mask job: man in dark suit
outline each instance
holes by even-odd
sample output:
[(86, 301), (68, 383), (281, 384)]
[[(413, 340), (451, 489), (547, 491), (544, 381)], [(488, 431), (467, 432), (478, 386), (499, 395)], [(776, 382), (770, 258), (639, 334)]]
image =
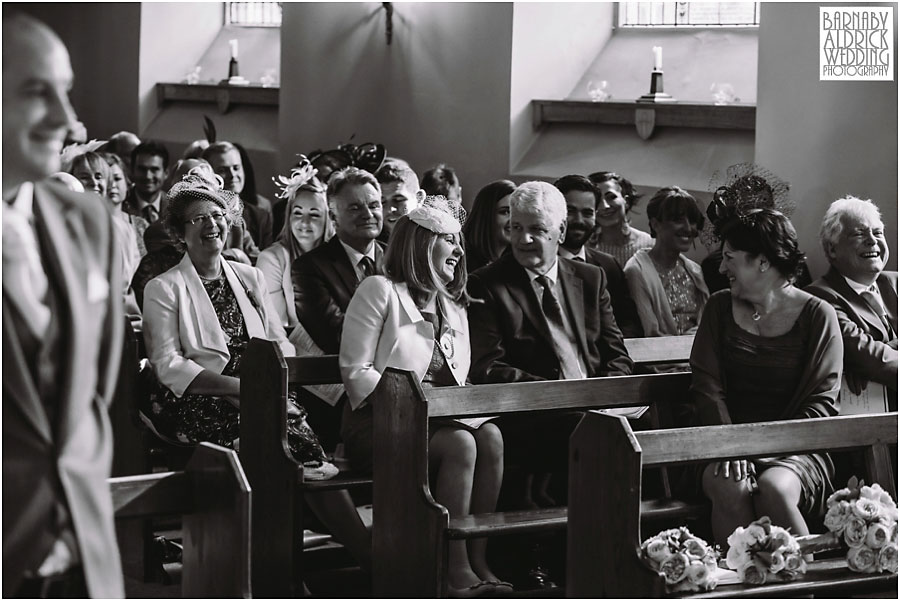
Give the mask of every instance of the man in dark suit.
[(332, 175), (328, 184), (327, 193), (330, 215), (335, 224), (336, 234), (331, 240), (297, 259), (292, 266), (292, 277), (297, 317), (318, 347), (327, 354), (338, 354), (344, 314), (359, 283), (364, 277), (380, 272), (384, 246), (375, 240), (381, 232), (383, 222), (380, 186), (372, 174), (354, 167), (348, 167)]
[(624, 337), (629, 338), (643, 337), (643, 333), (636, 307), (630, 295), (622, 268), (613, 256), (585, 246), (596, 227), (596, 208), (598, 197), (596, 187), (588, 178), (578, 175), (567, 175), (553, 183), (565, 196), (567, 211), (567, 228), (565, 238), (560, 245), (558, 253), (560, 257), (576, 261), (580, 261), (600, 267), (605, 273), (615, 319)]
[(169, 160), (169, 153), (165, 146), (155, 141), (147, 141), (136, 146), (132, 152), (130, 161), (133, 185), (123, 204), (123, 210), (128, 213), (145, 218), (150, 224), (155, 223), (164, 212), (168, 201), (162, 186), (168, 174)]
[(595, 266), (557, 257), (559, 244), (566, 234), (566, 200), (556, 188), (543, 182), (529, 182), (517, 188), (511, 197), (511, 252), (472, 274), (469, 285), (470, 296), (484, 301), (471, 303), (469, 310), (473, 365), (470, 375), (473, 382), (479, 383), (578, 378), (630, 374), (633, 368), (614, 318), (604, 272)]
[(48, 27), (32, 18), (3, 11), (3, 209), (2, 213), (3, 485), (3, 597), (123, 597), (124, 589), (108, 482), (112, 457), (112, 434), (107, 413), (119, 366), (124, 323), (121, 302), (121, 266), (109, 211), (97, 195), (73, 193), (60, 186), (39, 181), (59, 169), (59, 152), (75, 115), (68, 98), (73, 76), (66, 47)]
[(896, 407), (898, 368), (897, 335), (898, 319), (898, 275), (896, 271), (883, 271), (889, 256), (889, 249), (884, 236), (884, 227), (879, 210), (871, 201), (849, 196), (833, 202), (825, 214), (820, 233), (821, 243), (831, 265), (826, 275), (807, 286), (807, 291), (829, 302), (836, 310), (841, 328), (844, 344), (845, 374), (851, 387), (858, 389), (867, 381), (875, 381), (885, 385), (893, 395), (894, 411)]

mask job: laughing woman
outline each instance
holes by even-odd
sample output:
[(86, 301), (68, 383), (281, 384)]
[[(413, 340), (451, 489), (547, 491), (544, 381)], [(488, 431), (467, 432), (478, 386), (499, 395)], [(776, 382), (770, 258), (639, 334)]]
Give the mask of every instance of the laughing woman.
[[(373, 419), (371, 396), (387, 367), (412, 370), (425, 387), (465, 385), (471, 360), (465, 292), (467, 277), (459, 224), (443, 197), (427, 197), (423, 204), (397, 220), (387, 249), (384, 268), (387, 276), (371, 276), (362, 281), (345, 313), (340, 352), (340, 368), (350, 402), (345, 406), (343, 436), (350, 464), (362, 471), (372, 471)], [(429, 445), (430, 473), (435, 475), (434, 498), (448, 509), (452, 517), (494, 511), (503, 474), (503, 439), (497, 426), (481, 419), (465, 423), (432, 423)], [(512, 592), (512, 586), (498, 580), (486, 563), (486, 538), (450, 542), (448, 580), (450, 597), (472, 597)]]
[(652, 248), (639, 250), (628, 260), (624, 270), (629, 289), (636, 305), (645, 337), (682, 335), (694, 333), (709, 295), (700, 266), (682, 254), (689, 250), (704, 223), (704, 217), (695, 200), (690, 194), (678, 187), (667, 187), (659, 190), (648, 203), (647, 210), (651, 233), (655, 241)]

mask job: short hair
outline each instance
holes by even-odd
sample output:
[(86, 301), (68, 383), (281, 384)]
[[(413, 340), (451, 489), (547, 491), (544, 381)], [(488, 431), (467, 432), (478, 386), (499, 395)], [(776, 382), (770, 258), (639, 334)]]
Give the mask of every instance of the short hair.
[(381, 187), (374, 175), (362, 169), (350, 166), (342, 169), (331, 174), (327, 187), (327, 196), (329, 204), (331, 204), (335, 196), (339, 195), (342, 190), (347, 186), (353, 185), (362, 186), (368, 184), (374, 187), (380, 196)]
[(399, 182), (414, 193), (419, 189), (419, 180), (417, 175), (407, 164), (394, 161), (384, 163), (374, 174), (376, 179), (380, 185)]
[(201, 158), (204, 152), (211, 144), (205, 139), (197, 139), (190, 143), (185, 149), (182, 155), (181, 159)]
[(127, 131), (120, 131), (110, 136), (104, 148), (105, 152), (116, 154), (121, 157), (123, 156), (128, 157), (133, 149), (140, 145), (141, 141), (134, 133)]
[(460, 183), (455, 171), (453, 168), (443, 163), (439, 164), (425, 172), (421, 181), (421, 188), (430, 196), (435, 195), (441, 195), (450, 198), (450, 190), (455, 187), (459, 187)]
[[(125, 163), (119, 155), (111, 152), (104, 152), (99, 154), (105, 160), (110, 168), (113, 166), (118, 166), (122, 172), (127, 185), (130, 184), (130, 178)], [(109, 178), (109, 182), (111, 185), (112, 174), (112, 170), (110, 169)]]
[(820, 242), (826, 255), (830, 257), (830, 248), (836, 244), (843, 231), (843, 224), (842, 219), (844, 215), (856, 217), (862, 219), (873, 219), (883, 223), (879, 208), (869, 199), (861, 199), (855, 196), (848, 195), (831, 203), (824, 216), (820, 230)]
[[(656, 219), (660, 221), (672, 221), (687, 217), (689, 221), (696, 226), (698, 230), (703, 228), (705, 220), (704, 215), (693, 196), (683, 189), (677, 186), (663, 187), (656, 192), (647, 205), (647, 214), (648, 220)], [(656, 232), (650, 223), (650, 233), (652, 237), (656, 238)]]
[(642, 195), (637, 194), (632, 183), (623, 176), (615, 172), (603, 171), (599, 171), (587, 175), (588, 179), (596, 185), (609, 181), (615, 182), (619, 187), (626, 202), (626, 212), (630, 211), (637, 203)]
[(169, 153), (166, 147), (162, 144), (152, 140), (148, 140), (135, 147), (131, 154), (131, 167), (133, 171), (138, 156), (159, 156), (162, 160), (164, 170), (167, 170), (169, 165)]
[(754, 257), (762, 255), (778, 270), (781, 275), (790, 281), (794, 281), (800, 274), (806, 255), (800, 250), (796, 230), (786, 215), (772, 208), (755, 208), (742, 215), (729, 218), (720, 228), (720, 238), (734, 249), (743, 251)]
[(236, 146), (230, 142), (226, 141), (219, 141), (211, 144), (201, 152), (201, 158), (210, 163), (210, 156), (220, 156), (232, 151), (238, 152), (239, 155), (241, 153)]
[(434, 293), (443, 295), (455, 302), (465, 305), (469, 300), (466, 293), (467, 273), (465, 254), (461, 255), (455, 268), (452, 280), (446, 285), (442, 282), (431, 261), (432, 250), (441, 234), (437, 234), (428, 229), (417, 224), (404, 215), (395, 224), (384, 255), (384, 271), (388, 278), (397, 283), (405, 283), (418, 308), (423, 308), (429, 296)]
[(561, 225), (567, 221), (567, 209), (564, 196), (556, 187), (546, 182), (538, 181), (530, 181), (522, 184), (515, 189), (510, 198), (511, 210), (540, 213), (547, 216), (553, 225)]
[(553, 185), (560, 190), (564, 196), (570, 192), (574, 191), (587, 192), (594, 194), (595, 200), (595, 209), (598, 199), (596, 187), (591, 180), (584, 176), (580, 175), (566, 175), (556, 180)]
[(70, 166), (68, 172), (74, 176), (76, 167), (85, 164), (91, 172), (97, 171), (101, 172), (108, 185), (110, 174), (109, 165), (104, 157), (100, 153), (94, 152), (86, 152), (73, 158)]
[(479, 190), (474, 199), (471, 211), (462, 228), (462, 232), (469, 252), (480, 253), (485, 259), (492, 261), (498, 258), (492, 255), (494, 246), (493, 233), (494, 216), (498, 202), (516, 189), (516, 185), (510, 180), (498, 180), (488, 184)]

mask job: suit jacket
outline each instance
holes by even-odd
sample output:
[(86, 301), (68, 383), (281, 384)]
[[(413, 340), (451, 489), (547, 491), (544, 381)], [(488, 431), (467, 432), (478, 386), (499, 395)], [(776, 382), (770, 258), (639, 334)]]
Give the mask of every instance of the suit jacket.
[[(143, 218), (144, 216), (141, 211), (141, 201), (138, 200), (136, 196), (133, 188), (131, 188), (123, 202), (122, 208), (124, 212)], [(159, 219), (163, 216), (168, 204), (168, 198), (166, 193), (161, 193), (158, 217)]]
[(243, 218), (245, 222), (245, 226), (259, 250), (263, 250), (269, 247), (273, 241), (273, 226), (271, 213), (263, 208), (247, 203), (243, 203)]
[[(559, 361), (553, 349), (550, 331), (526, 271), (510, 252), (472, 274), (469, 281), (469, 293), (475, 299), (469, 306), (468, 314), (472, 343), (472, 367), (469, 378), (475, 383), (485, 383), (559, 379), (561, 372)], [(560, 258), (558, 272), (564, 293), (562, 302), (567, 309), (590, 377), (632, 374), (633, 366), (614, 318), (604, 272), (593, 265)]]
[(610, 295), (614, 314), (617, 324), (625, 338), (634, 338), (643, 337), (643, 332), (635, 304), (629, 292), (623, 269), (612, 255), (585, 246), (586, 262), (604, 270), (607, 280), (607, 289)]
[(52, 183), (34, 185), (34, 221), (42, 243), (41, 251), (48, 280), (56, 285), (60, 349), (55, 377), (60, 380), (57, 419), (51, 424), (24, 351), (17, 291), (7, 288), (7, 279), (3, 279), (3, 427), (3, 594), (8, 597), (17, 589), (26, 570), (37, 568), (50, 550), (39, 534), (53, 518), (57, 502), (67, 504), (89, 593), (93, 597), (124, 597), (124, 586), (113, 520), (114, 514), (108, 482), (112, 459), (112, 435), (108, 413), (118, 373), (124, 328), (121, 293), (121, 265), (109, 212), (95, 195), (74, 193)]
[[(296, 259), (291, 268), (296, 313), (300, 322), (318, 347), (327, 354), (339, 354), (340, 342), (344, 316), (351, 299), (359, 283), (353, 266), (338, 237), (334, 236), (329, 241)], [(375, 241), (376, 270), (380, 272), (383, 259), (383, 245)]]
[[(832, 266), (825, 276), (812, 283), (806, 290), (831, 304), (836, 311), (844, 343), (844, 361), (846, 369), (868, 380), (876, 381), (896, 390), (898, 373), (898, 351), (889, 344), (892, 338), (887, 331), (879, 316), (874, 313), (864, 299), (849, 286), (844, 277)], [(898, 273), (894, 272), (881, 272), (876, 281), (895, 332), (893, 339), (896, 340), (898, 301)]]
[[(413, 371), (421, 381), (427, 372), (433, 352), (434, 334), (432, 324), (421, 315), (405, 283), (395, 283), (383, 276), (372, 276), (361, 282), (346, 311), (340, 350), (340, 369), (352, 409), (358, 408), (376, 387), (386, 366)], [(468, 323), (464, 307), (439, 296), (438, 300), (450, 330), (440, 339), (449, 367), (459, 385), (465, 384), (470, 365), (470, 350)]]
[[(225, 335), (220, 326), (217, 315), (189, 256), (186, 252), (181, 261), (173, 268), (148, 283), (144, 293), (144, 337), (149, 360), (159, 381), (181, 398), (191, 382), (205, 369), (219, 374), (230, 359)], [(268, 300), (263, 276), (256, 268), (220, 259), (227, 279), (237, 299), (250, 338), (256, 337), (277, 341), (286, 357), (294, 355), (293, 346), (288, 342), (278, 317)]]

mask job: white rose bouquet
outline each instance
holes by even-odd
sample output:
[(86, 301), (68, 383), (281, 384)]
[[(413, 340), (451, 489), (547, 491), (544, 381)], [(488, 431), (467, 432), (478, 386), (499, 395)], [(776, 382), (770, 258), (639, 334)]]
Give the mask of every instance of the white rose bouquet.
[(898, 508), (891, 496), (885, 491), (877, 483), (867, 486), (853, 478), (844, 489), (837, 491), (828, 498), (825, 526), (833, 533), (848, 547), (847, 562), (850, 570), (864, 573), (886, 572), (897, 573), (898, 565), (897, 532)]
[(685, 527), (680, 527), (663, 531), (643, 542), (641, 548), (643, 561), (653, 569), (663, 575), (669, 592), (690, 591), (709, 591), (714, 589), (718, 583), (716, 575), (718, 553), (703, 540), (695, 536)]
[(801, 553), (799, 545), (795, 538), (784, 528), (772, 525), (769, 516), (764, 516), (744, 528), (739, 526), (728, 538), (729, 549), (725, 560), (729, 568), (736, 570), (741, 581), (753, 585), (761, 585), (769, 581), (791, 581), (806, 572), (806, 564)]

